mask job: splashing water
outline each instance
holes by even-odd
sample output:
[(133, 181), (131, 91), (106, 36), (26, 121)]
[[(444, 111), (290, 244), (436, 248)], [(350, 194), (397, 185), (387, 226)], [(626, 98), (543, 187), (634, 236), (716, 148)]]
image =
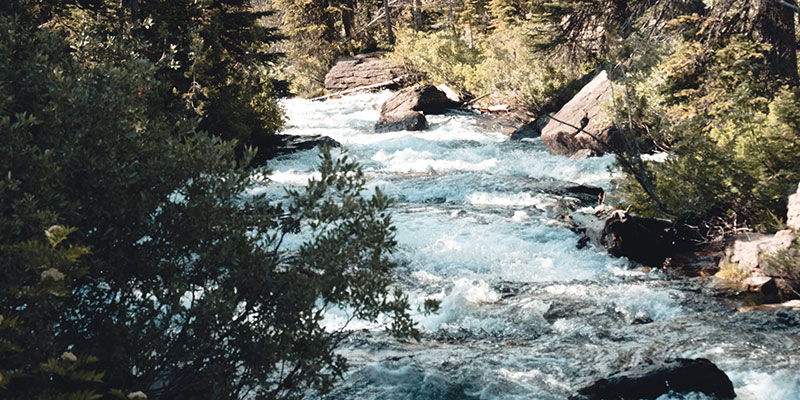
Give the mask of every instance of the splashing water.
[[(427, 297), (442, 300), (440, 313), (414, 316), (424, 335), (422, 342), (398, 342), (372, 324), (352, 323), (353, 336), (340, 350), (352, 363), (344, 380), (326, 399), (564, 399), (581, 386), (629, 366), (676, 357), (707, 357), (730, 375), (740, 399), (800, 400), (800, 313), (739, 313), (726, 302), (701, 288), (698, 282), (630, 268), (628, 261), (611, 257), (599, 248), (576, 249), (577, 235), (555, 220), (561, 198), (546, 189), (568, 182), (598, 186), (611, 191), (610, 157), (575, 160), (549, 154), (541, 139), (509, 142), (487, 118), (461, 113), (428, 117), (432, 128), (423, 132), (372, 133), (381, 105), (390, 92), (357, 95), (321, 102), (293, 99), (283, 101), (289, 123), (286, 135), (327, 135), (340, 142), (364, 168), (371, 188), (377, 187), (398, 200), (392, 212), (398, 240), (398, 281), (417, 308)], [(271, 161), (271, 183), (253, 189), (279, 198), (283, 185), (302, 185), (313, 175), (318, 159), (316, 151), (305, 151)], [(347, 310), (329, 310), (324, 322), (333, 330), (347, 320)], [(659, 399), (703, 399), (700, 394)]]

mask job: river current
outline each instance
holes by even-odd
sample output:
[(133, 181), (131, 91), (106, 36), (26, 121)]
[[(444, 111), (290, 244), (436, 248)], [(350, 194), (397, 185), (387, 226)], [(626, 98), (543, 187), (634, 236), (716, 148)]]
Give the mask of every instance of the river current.
[[(396, 199), (391, 215), (397, 231), (398, 284), (408, 293), (415, 310), (426, 297), (441, 300), (441, 310), (433, 315), (414, 314), (424, 338), (419, 342), (401, 342), (385, 334), (379, 326), (355, 321), (346, 327), (354, 332), (340, 350), (350, 361), (351, 367), (341, 383), (324, 399), (565, 399), (580, 387), (628, 366), (678, 357), (708, 358), (728, 374), (740, 400), (800, 400), (800, 312), (737, 312), (738, 303), (703, 287), (698, 280), (671, 277), (656, 270), (648, 272), (593, 246), (577, 249), (579, 236), (559, 221), (558, 215), (567, 200), (551, 190), (568, 183), (587, 184), (612, 190), (611, 157), (574, 160), (550, 154), (540, 139), (511, 142), (490, 119), (460, 112), (428, 117), (432, 128), (423, 132), (373, 133), (380, 106), (390, 92), (360, 94), (321, 102), (293, 98), (282, 102), (288, 121), (284, 134), (329, 136), (341, 143), (350, 156), (363, 166), (371, 188), (378, 187)], [(271, 184), (255, 189), (280, 197), (284, 186), (304, 186), (319, 160), (315, 149), (271, 160)], [(326, 329), (337, 329), (347, 318), (347, 310), (332, 309), (325, 316)], [(664, 395), (662, 400), (685, 397)], [(703, 399), (699, 395), (684, 398)]]

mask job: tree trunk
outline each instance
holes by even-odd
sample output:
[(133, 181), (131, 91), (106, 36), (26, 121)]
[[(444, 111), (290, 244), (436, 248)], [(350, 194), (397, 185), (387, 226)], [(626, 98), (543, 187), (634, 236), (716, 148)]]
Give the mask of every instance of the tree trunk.
[[(762, 40), (772, 46), (767, 56), (767, 65), (772, 76), (784, 79), (786, 83), (794, 85), (798, 84), (797, 58), (796, 54), (797, 48), (795, 33), (795, 11), (780, 1), (770, 0), (760, 0), (756, 24)], [(796, 5), (795, 0), (782, 0), (791, 5)]]
[(385, 20), (388, 38), (389, 43), (394, 46), (395, 40), (392, 28), (391, 14), (388, 0), (383, 0), (383, 4), (385, 16)]
[(353, 39), (354, 28), (355, 14), (355, 0), (344, 0), (344, 6), (341, 12), (342, 22), (344, 30), (345, 36), (348, 39)]
[(323, 0), (321, 3), (322, 17), (322, 22), (325, 28), (322, 35), (323, 39), (329, 42), (334, 42), (338, 37), (338, 33), (335, 27), (336, 20), (334, 14), (330, 12), (330, 0)]
[(412, 10), (414, 28), (417, 32), (422, 30), (422, 23), (423, 23), (422, 19), (421, 0), (414, 0)]

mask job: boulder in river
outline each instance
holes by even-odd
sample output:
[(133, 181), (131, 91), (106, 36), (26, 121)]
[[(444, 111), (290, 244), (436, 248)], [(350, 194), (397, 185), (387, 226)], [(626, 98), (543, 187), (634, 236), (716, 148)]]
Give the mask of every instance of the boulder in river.
[(672, 221), (640, 217), (632, 215), (622, 211), (616, 211), (606, 220), (601, 241), (610, 254), (620, 257), (626, 257), (639, 263), (653, 267), (658, 267), (662, 266), (666, 258), (673, 254), (675, 250), (671, 234)]
[(421, 131), (428, 128), (428, 124), (427, 120), (422, 112), (414, 111), (405, 111), (401, 112), (395, 112), (386, 114), (382, 114), (378, 122), (375, 127), (376, 132), (411, 131)]
[(397, 88), (401, 86), (405, 72), (402, 68), (394, 67), (389, 60), (382, 58), (384, 52), (373, 52), (339, 59), (335, 62), (334, 66), (330, 69), (325, 78), (325, 88), (331, 92), (337, 92), (394, 81)]
[(589, 150), (594, 155), (602, 155), (608, 151), (608, 147), (601, 142), (605, 143), (612, 148), (622, 148), (623, 144), (619, 132), (611, 127), (604, 126), (598, 121), (602, 116), (602, 103), (612, 99), (611, 84), (606, 71), (601, 71), (552, 117), (541, 130), (542, 139), (552, 153), (566, 156), (570, 156), (583, 149)]
[(442, 114), (450, 109), (455, 108), (460, 104), (448, 98), (447, 94), (431, 85), (419, 85), (408, 89), (397, 92), (384, 102), (381, 108), (381, 116), (375, 127), (375, 132), (386, 132), (402, 130), (425, 130), (428, 126), (427, 121), (424, 116), (428, 114)]
[(732, 383), (726, 374), (710, 361), (706, 359), (675, 359), (656, 365), (648, 365), (635, 367), (600, 380), (579, 390), (570, 400), (622, 399), (626, 400), (655, 399), (665, 394), (672, 393), (684, 394), (694, 392), (702, 393), (713, 396), (718, 399), (732, 399), (736, 397)]
[(262, 139), (254, 145), (258, 148), (258, 152), (253, 162), (255, 164), (261, 164), (267, 160), (274, 158), (281, 155), (291, 154), (299, 151), (312, 149), (318, 146), (340, 147), (340, 143), (330, 137), (318, 135), (306, 136), (275, 134)]

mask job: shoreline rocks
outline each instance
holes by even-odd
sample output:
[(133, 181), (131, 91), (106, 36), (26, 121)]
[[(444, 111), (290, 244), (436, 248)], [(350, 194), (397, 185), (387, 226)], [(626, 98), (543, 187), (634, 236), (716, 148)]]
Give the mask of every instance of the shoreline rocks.
[(570, 397), (570, 400), (632, 399), (655, 399), (665, 394), (698, 392), (714, 396), (718, 399), (732, 399), (736, 397), (733, 385), (728, 376), (708, 359), (682, 359), (668, 360), (658, 365), (647, 365), (634, 367), (597, 381), (592, 384), (578, 390), (576, 394)]

